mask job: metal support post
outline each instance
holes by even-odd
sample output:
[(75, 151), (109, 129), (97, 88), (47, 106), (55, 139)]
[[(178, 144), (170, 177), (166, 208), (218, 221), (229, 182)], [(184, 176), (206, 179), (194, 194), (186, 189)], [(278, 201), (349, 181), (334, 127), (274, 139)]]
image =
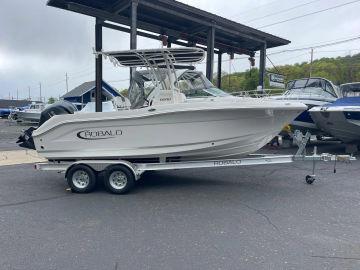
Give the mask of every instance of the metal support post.
[(222, 77), (222, 54), (219, 50), (218, 57), (218, 62), (217, 79), (217, 86), (220, 90), (221, 89)]
[[(101, 54), (96, 54), (95, 66), (96, 80), (95, 87), (95, 108), (96, 112), (102, 112), (102, 73), (103, 69), (102, 56)], [(102, 50), (102, 24), (101, 26), (102, 21), (100, 19), (96, 18), (95, 31), (95, 48), (96, 52), (101, 52)]]
[(265, 42), (263, 46), (260, 50), (260, 57), (259, 74), (259, 86), (263, 87), (261, 88), (264, 89), (265, 89), (265, 85), (266, 63), (266, 53), (267, 45)]
[(207, 57), (206, 72), (206, 76), (211, 82), (213, 78), (213, 72), (214, 58), (215, 40), (215, 27), (213, 26), (211, 27), (210, 27), (208, 31), (207, 44)]
[[(130, 29), (130, 49), (133, 50), (137, 49), (137, 16), (138, 0), (132, 0), (131, 5), (131, 11), (130, 18), (131, 22)], [(130, 83), (132, 79), (132, 74), (135, 69), (134, 68), (130, 68)]]

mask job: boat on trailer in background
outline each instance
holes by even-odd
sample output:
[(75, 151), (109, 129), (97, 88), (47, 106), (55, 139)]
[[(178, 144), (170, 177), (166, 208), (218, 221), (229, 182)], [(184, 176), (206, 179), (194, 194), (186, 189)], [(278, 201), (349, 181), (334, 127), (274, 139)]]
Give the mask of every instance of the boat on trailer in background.
[(338, 87), (330, 81), (326, 79), (318, 77), (312, 77), (306, 78), (293, 80), (288, 82), (285, 93), (281, 95), (270, 97), (278, 100), (282, 100), (297, 101), (301, 102), (308, 106), (308, 110), (305, 111), (299, 115), (292, 121), (290, 125), (292, 130), (299, 130), (304, 133), (309, 132), (313, 135), (328, 135), (316, 125), (309, 112), (310, 109), (316, 107), (326, 104), (334, 102), (340, 97), (340, 95)]
[(310, 113), (316, 124), (325, 132), (346, 143), (351, 143), (360, 145), (360, 81), (355, 83), (348, 83), (340, 86), (340, 90), (342, 97), (333, 103), (326, 104), (322, 106), (311, 109)]
[(28, 108), (25, 108), (21, 110), (19, 109), (15, 110), (10, 114), (9, 119), (17, 122), (18, 123), (32, 124), (35, 125), (39, 123), (40, 117), (42, 112), (48, 105), (42, 102), (32, 102), (34, 103), (30, 104)]

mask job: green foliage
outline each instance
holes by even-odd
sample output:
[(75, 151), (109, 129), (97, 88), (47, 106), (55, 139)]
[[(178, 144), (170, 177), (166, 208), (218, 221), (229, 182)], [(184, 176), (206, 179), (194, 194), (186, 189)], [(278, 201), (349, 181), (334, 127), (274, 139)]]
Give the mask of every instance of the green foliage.
[[(360, 81), (360, 54), (357, 55), (333, 58), (323, 58), (313, 61), (311, 77), (322, 77), (331, 80), (333, 83), (338, 84)], [(259, 71), (256, 67), (252, 69), (242, 72), (230, 74), (224, 73), (222, 75), (222, 89), (229, 92), (234, 92), (252, 90), (256, 89), (258, 85)], [(301, 63), (297, 63), (293, 65), (289, 65), (277, 66), (277, 69), (272, 68), (268, 70), (269, 72), (280, 73), (286, 76), (286, 81), (294, 80), (292, 79), (306, 78), (310, 76), (310, 63), (306, 62)], [(269, 85), (268, 78), (266, 75), (265, 88), (270, 88)], [(216, 85), (216, 80), (214, 82)]]
[(118, 91), (120, 92), (119, 93), (125, 97), (128, 97), (128, 89), (123, 89)]
[(57, 101), (54, 97), (50, 97), (48, 100), (48, 104), (52, 104), (56, 102)]
[[(330, 80), (336, 84), (341, 84), (351, 82), (360, 81), (360, 74), (359, 70), (360, 66), (360, 54), (355, 55), (343, 57), (331, 58), (323, 58), (313, 61), (311, 76), (314, 77), (322, 77)], [(280, 66), (276, 68), (285, 75), (287, 81), (300, 78), (305, 78), (310, 76), (310, 72), (311, 68), (310, 63), (306, 62), (299, 64)], [(273, 68), (268, 71), (277, 72)]]
[(124, 97), (128, 97), (128, 89), (125, 89), (121, 91), (121, 93)]

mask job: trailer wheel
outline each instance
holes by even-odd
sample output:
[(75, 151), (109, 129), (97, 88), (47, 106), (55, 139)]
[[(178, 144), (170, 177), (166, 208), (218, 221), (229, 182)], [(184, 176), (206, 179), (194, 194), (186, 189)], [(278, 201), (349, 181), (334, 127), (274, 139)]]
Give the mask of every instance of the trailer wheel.
[(312, 184), (313, 184), (315, 180), (315, 176), (309, 175), (307, 175), (305, 179), (307, 184), (311, 185)]
[(87, 193), (91, 192), (95, 188), (96, 180), (96, 175), (94, 171), (90, 168), (88, 166), (79, 164), (80, 165), (75, 165), (72, 167), (70, 169), (67, 173), (67, 180), (68, 184), (73, 192), (80, 193)]
[(118, 194), (122, 194), (126, 193), (132, 189), (134, 187), (135, 183), (135, 178), (134, 174), (130, 169), (125, 166), (121, 165), (115, 165), (110, 167), (106, 170), (106, 174), (104, 180), (104, 184), (108, 191), (112, 193)]

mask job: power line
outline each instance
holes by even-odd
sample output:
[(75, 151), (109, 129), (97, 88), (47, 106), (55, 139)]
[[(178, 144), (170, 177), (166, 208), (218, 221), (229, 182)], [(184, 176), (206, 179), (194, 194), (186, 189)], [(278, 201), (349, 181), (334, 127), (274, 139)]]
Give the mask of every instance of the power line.
[(331, 10), (338, 8), (355, 3), (360, 1), (360, 0), (357, 0), (349, 2), (346, 3), (331, 7), (324, 9), (309, 13), (294, 17), (281, 21), (280, 21), (266, 25), (257, 28), (260, 29), (276, 25), (290, 21), (294, 20), (308, 16), (320, 13)]
[(320, 1), (321, 0), (314, 0), (312, 1), (298, 5), (294, 6), (290, 8), (285, 9), (272, 13), (259, 17), (253, 19), (245, 22), (246, 23), (248, 23), (259, 20), (276, 15), (289, 11), (290, 11), (297, 8), (304, 6)]
[(334, 50), (320, 51), (316, 51), (316, 53), (324, 53), (339, 52), (349, 52), (356, 51), (360, 51), (360, 49), (343, 49), (341, 50)]
[(338, 39), (327, 40), (319, 42), (314, 42), (316, 43), (301, 45), (304, 46), (313, 47), (317, 45), (324, 44), (328, 43), (333, 42), (344, 40), (351, 39), (355, 37), (358, 37), (356, 36), (345, 36), (347, 37), (336, 38)]
[[(357, 37), (349, 38), (351, 39), (342, 40), (325, 44), (314, 46), (310, 46), (301, 48), (293, 49), (288, 49), (286, 50), (269, 53), (268, 55), (273, 55), (282, 53), (287, 52), (292, 52), (304, 50), (308, 50), (313, 48), (313, 49), (326, 47), (340, 44), (350, 42), (355, 40), (360, 39), (360, 36), (355, 36)], [(359, 1), (360, 1), (360, 0), (356, 0)]]
[(270, 5), (274, 3), (280, 1), (278, 0), (274, 1), (273, 1), (269, 3), (257, 6), (258, 7), (251, 8), (241, 12), (235, 14), (229, 17), (234, 17), (239, 15), (248, 13), (251, 10), (259, 9), (259, 8)]

